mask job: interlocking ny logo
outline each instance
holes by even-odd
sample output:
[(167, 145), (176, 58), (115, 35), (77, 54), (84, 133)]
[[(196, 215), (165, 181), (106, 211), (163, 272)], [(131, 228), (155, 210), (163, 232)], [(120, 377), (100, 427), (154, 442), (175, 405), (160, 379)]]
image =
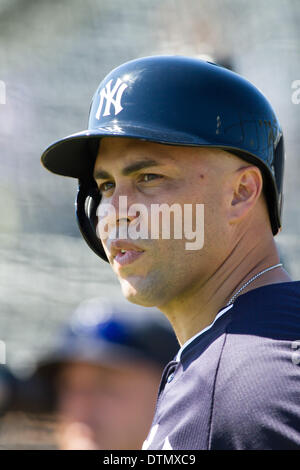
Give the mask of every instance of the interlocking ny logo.
[(125, 83), (123, 81), (119, 78), (118, 78), (113, 88), (111, 88), (113, 79), (112, 78), (100, 92), (100, 101), (96, 115), (96, 117), (99, 121), (100, 118), (105, 98), (106, 102), (103, 114), (103, 116), (107, 116), (111, 114), (110, 113), (111, 106), (113, 103), (114, 107), (115, 115), (117, 115), (123, 108), (121, 105), (121, 100), (124, 90), (129, 86)]

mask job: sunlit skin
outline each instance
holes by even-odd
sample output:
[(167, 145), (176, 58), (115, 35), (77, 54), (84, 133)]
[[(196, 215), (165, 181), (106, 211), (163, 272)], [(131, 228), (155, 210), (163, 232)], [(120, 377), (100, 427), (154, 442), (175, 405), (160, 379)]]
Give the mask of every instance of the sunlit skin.
[(111, 450), (140, 449), (150, 429), (161, 374), (161, 370), (154, 365), (146, 363), (120, 363), (114, 367), (109, 367), (88, 363), (75, 362), (63, 365), (57, 378), (58, 403), (57, 410), (59, 421), (59, 427), (57, 435), (57, 442), (60, 449), (67, 450)]
[[(268, 267), (279, 263), (279, 257), (272, 233), (267, 208), (262, 190), (262, 176), (258, 168), (223, 150), (194, 147), (171, 146), (125, 138), (102, 138), (94, 169), (94, 175), (102, 195), (101, 204), (112, 204), (116, 209), (117, 223), (133, 223), (136, 216), (129, 217), (118, 212), (119, 196), (127, 196), (128, 206), (135, 203), (142, 203), (150, 210), (151, 204), (204, 204), (204, 246), (201, 250), (189, 251), (185, 249), (186, 239), (134, 240), (134, 244), (144, 251), (133, 263), (122, 266), (112, 257), (111, 242), (108, 238), (101, 241), (112, 268), (118, 277), (124, 295), (129, 301), (145, 306), (156, 306), (166, 315), (172, 324), (181, 345), (212, 322), (219, 310), (224, 307), (234, 292), (253, 276)], [(288, 273), (282, 268), (276, 268), (253, 281), (243, 292), (268, 284), (291, 281)], [(142, 161), (144, 167), (124, 174), (124, 169), (137, 164)]]

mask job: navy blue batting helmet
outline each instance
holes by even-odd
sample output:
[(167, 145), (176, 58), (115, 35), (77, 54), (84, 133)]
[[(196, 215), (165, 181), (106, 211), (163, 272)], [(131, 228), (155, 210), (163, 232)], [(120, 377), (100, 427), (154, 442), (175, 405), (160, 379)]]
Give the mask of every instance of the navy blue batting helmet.
[(81, 232), (90, 247), (101, 257), (107, 261), (101, 242), (95, 232), (95, 214), (100, 201), (98, 189), (93, 177), (93, 168), (99, 145), (99, 140), (105, 136), (127, 137), (169, 145), (212, 147), (226, 150), (259, 167), (262, 173), (271, 226), (274, 235), (278, 232), (281, 226), (283, 172), (284, 168), (284, 148), (282, 131), (270, 103), (258, 89), (239, 75), (219, 65), (197, 59), (180, 56), (152, 56), (131, 61), (119, 66), (106, 76), (99, 86), (92, 100), (89, 117), (88, 129), (66, 137), (50, 145), (42, 154), (42, 163), (48, 170), (61, 175), (79, 178), (79, 188), (76, 206), (77, 218)]

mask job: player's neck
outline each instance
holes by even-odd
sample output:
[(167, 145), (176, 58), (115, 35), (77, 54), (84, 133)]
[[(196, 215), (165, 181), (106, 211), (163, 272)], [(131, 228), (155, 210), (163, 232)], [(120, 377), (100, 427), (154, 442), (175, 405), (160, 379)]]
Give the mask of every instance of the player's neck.
[[(265, 269), (280, 263), (278, 252), (273, 237), (262, 237), (262, 241), (251, 244), (246, 240), (235, 247), (231, 254), (222, 265), (218, 267), (210, 278), (204, 283), (195, 284), (189, 291), (160, 308), (169, 319), (174, 329), (180, 344), (184, 344), (190, 338), (212, 323), (218, 312), (223, 308), (225, 308), (227, 303), (236, 292), (248, 281), (253, 277)], [(279, 267), (261, 275), (241, 291), (240, 295), (262, 286), (270, 284), (291, 281), (290, 275), (281, 267)]]

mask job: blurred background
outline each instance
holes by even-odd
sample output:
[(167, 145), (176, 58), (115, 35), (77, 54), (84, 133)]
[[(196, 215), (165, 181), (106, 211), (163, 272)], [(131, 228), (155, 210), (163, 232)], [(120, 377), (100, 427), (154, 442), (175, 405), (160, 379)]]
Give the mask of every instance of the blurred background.
[[(0, 0), (0, 261), (0, 297), (1, 301), (0, 338), (6, 344), (6, 362), (17, 375), (31, 372), (39, 355), (48, 349), (57, 329), (82, 300), (103, 295), (109, 298), (122, 298), (119, 286), (109, 266), (96, 257), (81, 238), (74, 216), (74, 199), (77, 187), (76, 180), (55, 176), (45, 171), (40, 164), (40, 155), (47, 145), (63, 136), (86, 128), (90, 101), (100, 81), (111, 69), (128, 60), (154, 54), (181, 54), (193, 56), (207, 55), (240, 73), (254, 83), (271, 101), (284, 130), (286, 149), (284, 212), (282, 233), (276, 238), (285, 266), (295, 280), (300, 278), (300, 181), (300, 103), (292, 102), (293, 82), (300, 79), (300, 2), (296, 0), (190, 0), (109, 0)], [(23, 448), (32, 446), (36, 439), (42, 446), (49, 441), (52, 423), (39, 433), (40, 420), (30, 424), (33, 437), (16, 436), (14, 427), (0, 427), (0, 448), (23, 444)], [(13, 429), (11, 441), (7, 429)]]

